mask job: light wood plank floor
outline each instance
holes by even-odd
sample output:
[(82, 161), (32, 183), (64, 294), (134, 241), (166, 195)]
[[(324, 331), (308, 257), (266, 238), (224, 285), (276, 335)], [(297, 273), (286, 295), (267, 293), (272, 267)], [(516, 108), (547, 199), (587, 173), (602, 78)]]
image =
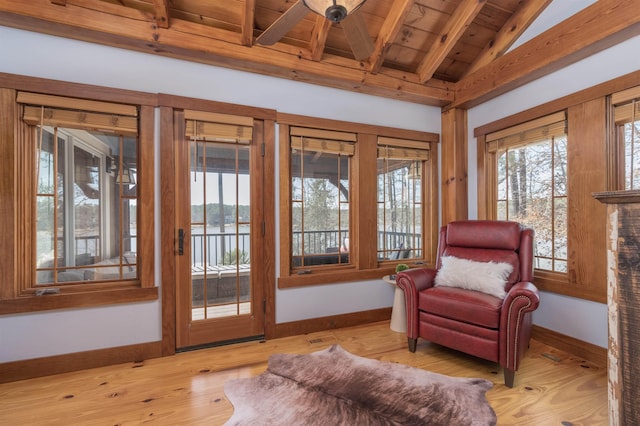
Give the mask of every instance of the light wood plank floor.
[(250, 342), (177, 354), (173, 356), (130, 364), (124, 364), (4, 384), (0, 384), (0, 425), (133, 425), (145, 423), (156, 425), (221, 425), (233, 414), (233, 408), (223, 392), (223, 383), (229, 379), (257, 375), (265, 370), (268, 356), (274, 353), (307, 353), (323, 349), (336, 342), (352, 353), (370, 358), (401, 363), (452, 376), (487, 378), (495, 385), (486, 395), (498, 417), (498, 425), (608, 425), (606, 366), (597, 366), (533, 340), (512, 389), (504, 387), (502, 371), (494, 364), (419, 340), (418, 350), (413, 354), (407, 351), (405, 335), (389, 331), (388, 322), (334, 330), (261, 342)]

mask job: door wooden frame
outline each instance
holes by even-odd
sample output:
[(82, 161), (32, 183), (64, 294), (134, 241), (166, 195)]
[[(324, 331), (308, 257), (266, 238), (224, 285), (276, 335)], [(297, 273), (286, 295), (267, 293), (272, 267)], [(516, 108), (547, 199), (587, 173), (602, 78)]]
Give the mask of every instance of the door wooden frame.
[(176, 209), (178, 181), (177, 172), (176, 143), (180, 134), (184, 134), (184, 130), (175, 117), (175, 113), (188, 109), (247, 116), (262, 121), (264, 138), (262, 151), (264, 158), (262, 185), (263, 208), (257, 222), (263, 227), (264, 262), (259, 275), (254, 277), (254, 282), (262, 284), (265, 303), (264, 333), (266, 339), (273, 338), (275, 334), (275, 146), (275, 131), (276, 111), (272, 110), (163, 94), (158, 94), (160, 129), (160, 234), (162, 314), (162, 356), (176, 354), (176, 263), (175, 258), (177, 247)]

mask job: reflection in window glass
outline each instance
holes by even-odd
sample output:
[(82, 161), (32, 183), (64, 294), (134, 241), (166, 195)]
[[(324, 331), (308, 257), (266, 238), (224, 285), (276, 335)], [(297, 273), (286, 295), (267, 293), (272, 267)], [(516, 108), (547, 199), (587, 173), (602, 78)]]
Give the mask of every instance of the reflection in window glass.
[(624, 139), (625, 171), (625, 190), (635, 190), (640, 189), (640, 120), (627, 122), (622, 126)]
[(252, 313), (251, 300), (251, 288), (250, 155), (249, 145), (230, 143), (219, 143), (195, 140), (190, 142), (190, 177), (191, 221), (190, 241), (191, 269), (191, 320), (204, 320)]
[(37, 284), (50, 284), (70, 282), (105, 280), (118, 280), (137, 277), (136, 238), (136, 166), (137, 138), (127, 137), (71, 128), (37, 126), (35, 141), (36, 145), (36, 170), (37, 192), (35, 197), (36, 219), (36, 270)]
[[(349, 262), (349, 156), (331, 149), (331, 144), (305, 145), (304, 140), (296, 147), (292, 145), (291, 153), (292, 223), (292, 266), (309, 266), (325, 264), (343, 264)], [(337, 141), (336, 146), (341, 145)]]
[(535, 229), (535, 268), (558, 272), (567, 272), (567, 142), (566, 135), (564, 135), (533, 143), (507, 149), (498, 156), (497, 219), (502, 220), (512, 220)]
[(417, 160), (378, 158), (378, 235), (378, 260), (394, 260), (421, 257), (422, 253), (422, 179), (423, 161)]
[(611, 188), (618, 190), (636, 190), (640, 189), (640, 86), (612, 94), (613, 114), (613, 118), (615, 125), (615, 140), (616, 158), (619, 163), (616, 169), (616, 179)]

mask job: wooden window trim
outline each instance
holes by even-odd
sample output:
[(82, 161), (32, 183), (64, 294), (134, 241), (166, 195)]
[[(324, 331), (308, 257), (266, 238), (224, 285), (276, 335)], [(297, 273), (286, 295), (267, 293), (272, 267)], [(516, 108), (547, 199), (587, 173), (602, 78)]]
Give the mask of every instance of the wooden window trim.
[(301, 276), (294, 272), (291, 260), (291, 241), (290, 237), (292, 220), (291, 203), (291, 159), (291, 143), (290, 136), (291, 126), (285, 123), (279, 122), (279, 160), (280, 178), (279, 182), (280, 194), (280, 255), (280, 277), (278, 281), (278, 287), (282, 288), (295, 287), (305, 285), (319, 284), (324, 282), (326, 274), (335, 273), (337, 276), (343, 274), (345, 269), (353, 269), (353, 259), (349, 265), (339, 265), (304, 269), (312, 272)]
[(603, 185), (610, 185), (611, 169), (616, 163), (611, 157), (613, 153), (610, 138), (612, 115), (602, 107), (610, 93), (608, 89), (631, 85), (634, 80), (627, 75), (618, 79), (537, 107), (475, 129), (478, 149), (478, 219), (495, 219), (495, 184), (496, 164), (495, 154), (489, 150), (488, 134), (540, 117), (554, 113), (553, 108), (559, 105), (566, 106), (569, 169), (580, 171), (578, 175), (570, 173), (568, 182), (569, 206), (568, 241), (569, 247), (568, 274), (537, 270), (534, 274), (536, 284), (541, 290), (602, 303), (606, 302), (606, 287), (605, 256), (595, 251), (606, 244), (604, 232), (600, 223), (604, 224), (606, 220), (592, 201), (591, 192), (607, 189)]
[[(376, 242), (369, 235), (377, 235), (377, 168), (378, 138), (387, 138), (391, 141), (412, 141), (407, 145), (429, 149), (429, 158), (437, 158), (437, 145), (439, 134), (416, 131), (286, 114), (278, 114), (279, 136), (279, 160), (280, 174), (279, 179), (280, 195), (279, 199), (280, 221), (280, 272), (278, 280), (278, 288), (289, 288), (375, 279), (393, 272), (396, 264), (401, 261), (385, 262), (377, 262)], [(349, 140), (348, 134), (356, 134), (356, 147), (352, 165), (351, 182), (351, 190), (353, 194), (350, 222), (352, 247), (358, 247), (351, 252), (352, 258), (349, 265), (330, 265), (313, 268), (311, 273), (297, 274), (291, 267), (290, 253), (291, 249), (290, 234), (291, 221), (290, 176), (290, 135), (292, 126), (295, 132), (317, 137), (331, 135), (335, 138), (342, 134), (343, 140)], [(424, 252), (428, 262), (435, 251), (436, 239), (432, 238), (437, 232), (437, 163), (431, 160), (425, 178), (430, 179), (429, 185), (424, 185), (425, 191), (423, 225), (432, 232), (425, 231)], [(424, 265), (425, 259), (416, 259), (417, 264)]]
[(625, 90), (638, 85), (640, 78), (640, 70), (638, 70), (620, 77), (563, 97), (534, 107), (529, 109), (480, 126), (474, 129), (474, 136), (478, 137), (542, 117), (559, 111), (568, 109), (569, 107), (579, 105), (594, 99), (607, 97), (616, 92)]
[[(124, 90), (99, 88), (94, 86), (12, 75), (0, 73), (0, 107), (3, 112), (0, 124), (0, 151), (6, 162), (0, 174), (0, 188), (3, 194), (12, 194), (0, 208), (2, 235), (6, 236), (0, 244), (0, 262), (4, 276), (0, 284), (0, 315), (39, 311), (99, 306), (154, 300), (158, 299), (158, 289), (155, 285), (154, 265), (154, 127), (156, 96)], [(17, 101), (19, 92), (31, 92), (20, 95), (22, 100), (29, 99), (42, 102), (53, 107), (68, 107), (67, 101), (81, 99), (80, 103), (92, 111), (113, 103), (129, 104), (110, 112), (137, 116), (139, 110), (139, 159), (141, 166), (138, 171), (138, 211), (145, 214), (139, 214), (138, 227), (141, 236), (138, 255), (139, 279), (99, 283), (92, 285), (83, 284), (60, 286), (60, 293), (35, 297), (35, 291), (22, 292), (24, 268), (19, 266), (20, 260), (28, 257), (21, 255), (28, 245), (19, 244), (21, 236), (16, 220), (22, 209), (20, 203), (25, 201), (20, 191), (24, 186), (22, 175), (23, 171), (17, 156), (16, 137), (21, 130), (20, 121), (20, 108)]]
[[(478, 219), (497, 220), (497, 158), (507, 148), (512, 148), (530, 143), (536, 140), (541, 127), (546, 127), (554, 129), (565, 128), (566, 114), (563, 110), (540, 117), (514, 124), (510, 119), (504, 119), (504, 127), (499, 126), (500, 121), (492, 123), (490, 133), (484, 134), (476, 134), (477, 139), (478, 157)], [(536, 284), (541, 289), (567, 295), (566, 287), (569, 282), (569, 274), (535, 269), (534, 274)], [(519, 142), (518, 133), (531, 137)], [(559, 120), (562, 120), (562, 125), (558, 126)], [(553, 135), (558, 132), (554, 131)]]
[[(402, 159), (421, 162), (419, 174), (430, 179), (426, 182), (431, 182), (434, 163), (433, 159), (438, 157), (433, 157), (431, 151), (432, 149), (431, 144), (420, 141), (407, 140), (395, 138), (383, 137), (377, 137), (377, 156), (376, 161), (383, 159)], [(398, 259), (384, 259), (378, 261), (380, 266), (391, 264), (395, 267), (399, 263), (408, 263), (416, 265), (423, 265), (428, 262), (435, 263), (432, 257), (433, 249), (432, 251), (433, 243), (429, 235), (425, 232), (422, 236), (422, 246), (420, 250), (422, 254), (420, 258)], [(420, 204), (425, 211), (432, 202), (428, 195), (433, 190), (429, 185), (421, 185), (421, 199)], [(376, 170), (376, 179), (381, 171), (382, 170)], [(436, 229), (435, 227), (427, 226), (424, 229)], [(426, 220), (424, 211), (421, 220)], [(380, 231), (376, 228), (376, 233)]]
[(609, 130), (608, 135), (610, 139), (607, 152), (609, 161), (608, 185), (607, 190), (625, 190), (626, 186), (626, 166), (625, 141), (626, 137), (624, 131), (625, 125), (635, 121), (640, 120), (640, 86), (636, 86), (619, 92), (614, 93), (609, 97), (607, 106)]

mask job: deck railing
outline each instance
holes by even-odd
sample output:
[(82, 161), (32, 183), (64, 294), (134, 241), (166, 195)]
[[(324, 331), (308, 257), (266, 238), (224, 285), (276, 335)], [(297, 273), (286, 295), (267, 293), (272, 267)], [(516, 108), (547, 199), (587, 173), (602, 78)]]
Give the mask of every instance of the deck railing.
[[(214, 232), (192, 233), (191, 238), (192, 260), (193, 266), (202, 265), (227, 265), (239, 262), (243, 264), (249, 263), (250, 249), (250, 236), (248, 232), (238, 234)], [(319, 254), (329, 252), (338, 249), (342, 244), (338, 230), (304, 231), (305, 254)], [(396, 250), (400, 248), (422, 248), (422, 242), (421, 235), (417, 234), (409, 236), (405, 233), (397, 232), (378, 232), (378, 247), (385, 247), (387, 251)], [(99, 236), (84, 236), (76, 238), (76, 253), (83, 254), (98, 255), (99, 245)], [(299, 255), (296, 251), (300, 251), (303, 239), (303, 232), (295, 232), (293, 236), (294, 254)], [(132, 235), (131, 240), (132, 247), (136, 246), (136, 237)], [(235, 253), (236, 245), (240, 249)], [(342, 235), (346, 235), (343, 230)]]

